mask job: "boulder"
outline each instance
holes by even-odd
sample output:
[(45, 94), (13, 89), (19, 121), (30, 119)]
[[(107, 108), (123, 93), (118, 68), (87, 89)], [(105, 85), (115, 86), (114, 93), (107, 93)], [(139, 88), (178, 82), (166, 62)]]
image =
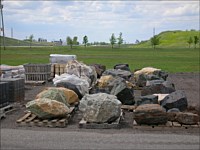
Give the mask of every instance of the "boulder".
[(116, 64), (114, 67), (114, 69), (119, 69), (129, 71), (131, 71), (128, 64)]
[(144, 87), (141, 92), (141, 94), (142, 96), (156, 94), (167, 94), (171, 93), (175, 91), (175, 87), (174, 87), (173, 83), (169, 82), (170, 81), (166, 81), (161, 84), (153, 84), (149, 86)]
[(89, 83), (85, 79), (77, 77), (76, 75), (72, 75), (64, 73), (65, 74), (59, 75), (61, 76), (55, 75), (55, 78), (53, 80), (54, 85), (58, 87), (64, 87), (74, 91), (78, 96), (80, 100), (84, 95), (89, 93), (89, 86), (90, 88)]
[(118, 76), (125, 79), (126, 80), (130, 80), (133, 75), (130, 71), (123, 70), (119, 69), (108, 69), (110, 70), (106, 70), (102, 75), (107, 75)]
[(134, 73), (134, 78), (137, 86), (143, 87), (145, 86), (147, 81), (150, 80), (166, 80), (168, 75), (168, 74), (160, 69), (155, 68), (151, 67), (146, 67), (139, 70), (136, 70)]
[(176, 91), (172, 93), (167, 96), (160, 102), (161, 106), (163, 106), (167, 111), (172, 108), (177, 108), (181, 111), (183, 111), (187, 109), (188, 104), (186, 95), (184, 91), (179, 90), (177, 91)]
[(167, 116), (166, 112), (164, 112), (161, 106), (157, 104), (144, 104), (139, 106), (135, 109), (133, 115), (134, 113), (134, 119), (137, 123), (137, 124), (141, 125), (142, 124), (152, 125), (165, 124), (167, 123)]
[(152, 95), (148, 95), (144, 96), (141, 96), (139, 101), (138, 99), (136, 103), (137, 105), (137, 106), (145, 104), (158, 104), (158, 96)]
[(95, 69), (97, 74), (97, 78), (100, 78), (105, 70), (106, 70), (106, 66), (105, 65), (97, 64), (93, 64), (89, 66), (93, 66)]
[(111, 94), (117, 96), (117, 98), (123, 103), (121, 104), (131, 105), (135, 103), (134, 98), (134, 92), (133, 87), (131, 87), (129, 83), (126, 82), (123, 78), (116, 76), (108, 75), (104, 75), (106, 76), (101, 76), (101, 77), (98, 81), (97, 86), (93, 88), (90, 92), (91, 94), (98, 93), (106, 93)]
[(69, 107), (68, 107), (63, 103), (59, 102), (55, 100), (53, 100), (46, 98), (42, 98), (38, 99), (28, 102), (26, 105), (27, 110), (31, 111), (31, 112), (37, 116), (42, 119), (49, 119), (61, 117), (65, 117), (70, 111)]
[(69, 61), (66, 65), (65, 69), (65, 73), (72, 75), (75, 75), (80, 78), (87, 80), (90, 86), (94, 85), (95, 83), (96, 85), (97, 78), (97, 74), (94, 67), (92, 66), (87, 66), (86, 64), (79, 62), (76, 60), (71, 60), (73, 61)]
[(68, 106), (69, 106), (68, 101), (67, 103), (67, 98), (62, 90), (60, 90), (55, 88), (51, 88), (46, 90), (45, 90), (40, 93), (36, 96), (36, 99), (44, 98), (48, 98), (49, 99), (58, 101)]
[(120, 117), (121, 111), (121, 103), (117, 98), (116, 96), (107, 94), (105, 93), (99, 93), (95, 94), (90, 94), (92, 95), (87, 94), (82, 98), (80, 102), (79, 109), (82, 113), (83, 111), (83, 116), (84, 120), (88, 122), (99, 123), (106, 123), (104, 122), (110, 123), (114, 121)]
[(191, 113), (187, 112), (179, 112), (181, 113), (177, 113), (176, 117), (176, 121), (180, 123), (180, 124), (189, 125), (193, 125), (198, 124), (199, 120), (199, 116), (196, 114)]
[(49, 87), (47, 88), (41, 92), (36, 96), (36, 99), (41, 98), (42, 98), (45, 93), (49, 90), (53, 89), (54, 90), (55, 89), (63, 92), (66, 98), (67, 103), (69, 104), (73, 104), (80, 101), (79, 100), (79, 99), (77, 94), (72, 90), (62, 87)]

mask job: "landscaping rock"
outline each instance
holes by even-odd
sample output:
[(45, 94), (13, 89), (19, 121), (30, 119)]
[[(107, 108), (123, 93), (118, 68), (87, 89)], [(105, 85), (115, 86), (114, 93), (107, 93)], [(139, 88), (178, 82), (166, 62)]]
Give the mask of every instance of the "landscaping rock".
[(64, 87), (74, 91), (78, 96), (80, 100), (84, 95), (89, 93), (89, 83), (84, 79), (80, 78), (75, 75), (72, 75), (64, 73), (65, 74), (59, 75), (61, 76), (55, 75), (55, 78), (53, 80), (54, 85), (58, 87)]
[(160, 102), (161, 106), (163, 106), (167, 111), (172, 108), (177, 108), (181, 111), (183, 111), (187, 109), (188, 104), (186, 95), (184, 91), (179, 90), (177, 91), (176, 91), (172, 93), (167, 96)]
[(150, 80), (146, 82), (146, 86), (150, 86), (154, 85), (161, 84), (164, 82), (166, 82), (162, 79), (160, 80)]
[(130, 81), (130, 77), (131, 78), (133, 74), (129, 71), (118, 69), (108, 69), (110, 70), (106, 70), (103, 74), (103, 75), (107, 75), (118, 76), (122, 78), (123, 78), (128, 81), (129, 79)]
[(177, 113), (176, 117), (176, 121), (180, 123), (180, 124), (189, 125), (193, 125), (198, 124), (199, 118), (200, 117), (196, 114), (191, 113), (187, 112), (179, 112), (181, 113)]
[(79, 107), (80, 111), (84, 112), (83, 113), (83, 117), (85, 121), (93, 123), (103, 123), (107, 122), (110, 123), (114, 121), (120, 117), (121, 111), (121, 103), (117, 98), (116, 96), (107, 94), (105, 93), (99, 93), (97, 94), (90, 94), (92, 95), (87, 94), (81, 99)]
[(114, 69), (119, 69), (129, 71), (131, 71), (128, 64), (116, 64), (114, 67)]
[(171, 108), (173, 109), (169, 109), (167, 112), (168, 121), (177, 122), (176, 119), (177, 113), (178, 113), (181, 111), (177, 108)]
[(141, 94), (142, 96), (156, 94), (168, 94), (174, 92), (175, 90), (173, 83), (171, 83), (167, 81), (166, 81), (161, 84), (153, 84), (149, 86), (144, 87), (141, 92)]
[(41, 98), (42, 98), (43, 95), (49, 90), (53, 89), (54, 90), (55, 89), (63, 92), (66, 98), (67, 103), (69, 104), (73, 104), (79, 101), (78, 95), (72, 90), (66, 88), (60, 87), (49, 87), (47, 88), (41, 92), (36, 96), (36, 99)]
[(145, 105), (141, 105), (137, 107), (134, 111), (134, 119), (137, 123), (137, 124), (141, 125), (142, 124), (153, 125), (166, 124), (167, 122), (167, 116), (166, 112), (164, 112), (161, 106), (157, 104), (143, 104)]
[(31, 112), (37, 116), (42, 119), (50, 119), (60, 117), (65, 117), (70, 111), (69, 107), (68, 107), (63, 103), (59, 102), (55, 100), (53, 100), (46, 98), (42, 98), (38, 99), (28, 102), (26, 105), (27, 110), (31, 111)]
[(89, 66), (93, 66), (95, 69), (97, 74), (97, 78), (100, 78), (105, 70), (106, 70), (106, 66), (105, 65), (97, 64), (93, 64)]
[(130, 84), (126, 82), (123, 78), (116, 76), (115, 77), (111, 75), (105, 75), (107, 76), (102, 76), (99, 80), (96, 87), (93, 88), (93, 89), (89, 92), (93, 94), (96, 93), (106, 93), (111, 94), (117, 96), (117, 98), (123, 103), (121, 104), (131, 105), (135, 103), (134, 98), (134, 92), (133, 87), (130, 87)]
[(145, 104), (158, 104), (158, 96), (152, 95), (145, 95), (147, 96), (142, 96), (139, 98), (141, 99), (136, 102), (137, 106)]

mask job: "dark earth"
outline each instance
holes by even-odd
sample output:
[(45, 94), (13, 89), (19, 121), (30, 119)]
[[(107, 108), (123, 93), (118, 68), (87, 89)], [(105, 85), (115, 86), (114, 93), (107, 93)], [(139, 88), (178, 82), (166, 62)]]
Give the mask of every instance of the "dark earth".
[[(152, 133), (150, 132), (159, 133), (168, 133), (187, 134), (198, 135), (199, 133), (199, 128), (190, 128), (186, 129), (180, 128), (170, 128), (170, 127), (162, 129), (163, 128), (143, 128), (135, 129), (133, 126), (133, 112), (126, 110), (124, 112), (124, 118), (121, 122), (121, 128), (119, 129), (85, 129), (79, 128), (78, 124), (82, 117), (80, 112), (78, 110), (75, 114), (70, 122), (67, 126), (66, 128), (59, 128), (37, 127), (20, 127), (16, 124), (16, 120), (20, 118), (24, 115), (26, 111), (25, 104), (29, 101), (34, 99), (36, 95), (40, 92), (45, 88), (51, 86), (53, 86), (52, 82), (48, 82), (48, 83), (39, 86), (33, 85), (25, 85), (25, 98), (23, 102), (17, 103), (14, 104), (14, 110), (7, 114), (5, 119), (4, 117), (0, 122), (1, 128), (20, 129), (34, 130), (49, 131), (47, 130), (56, 131), (81, 131), (88, 132), (111, 133), (121, 133), (125, 132), (136, 133)], [(188, 110), (185, 111), (196, 113), (200, 115), (200, 104), (199, 93), (200, 87), (199, 89), (200, 83), (200, 73), (174, 73), (169, 75), (167, 79), (169, 81), (170, 81), (175, 84), (176, 91), (177, 90), (183, 90), (186, 92), (188, 103)]]

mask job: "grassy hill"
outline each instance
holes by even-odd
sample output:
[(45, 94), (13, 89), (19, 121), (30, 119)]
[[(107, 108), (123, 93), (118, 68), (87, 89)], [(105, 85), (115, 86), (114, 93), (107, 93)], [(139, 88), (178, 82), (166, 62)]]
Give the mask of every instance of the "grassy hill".
[[(20, 40), (12, 38), (6, 37), (5, 38), (5, 46), (30, 46), (30, 42), (28, 41)], [(32, 46), (50, 46), (51, 43), (49, 42), (42, 43), (36, 42), (33, 41), (32, 44)], [(0, 42), (1, 40), (0, 45), (3, 46), (3, 38), (4, 37), (0, 36)]]
[[(189, 46), (187, 42), (187, 41), (190, 37), (194, 38), (194, 36), (198, 36), (199, 38), (200, 32), (198, 31), (192, 31), (194, 30), (188, 31), (183, 31), (177, 30), (175, 31), (168, 31), (162, 32), (159, 34), (158, 35), (160, 38), (160, 44), (157, 46), (155, 47), (160, 48), (188, 48)], [(141, 43), (132, 46), (130, 47), (139, 48), (152, 48), (150, 40), (146, 40), (148, 41), (139, 42)], [(194, 44), (191, 44), (191, 48), (194, 48)], [(199, 47), (199, 44), (197, 44), (197, 47)]]

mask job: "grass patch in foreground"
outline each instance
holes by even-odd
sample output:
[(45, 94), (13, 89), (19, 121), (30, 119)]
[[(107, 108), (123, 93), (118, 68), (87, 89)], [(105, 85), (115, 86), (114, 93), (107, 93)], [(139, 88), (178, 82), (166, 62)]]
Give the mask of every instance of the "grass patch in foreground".
[(21, 65), (27, 63), (49, 63), (50, 54), (73, 54), (77, 55), (78, 60), (83, 62), (87, 64), (91, 64), (98, 63), (106, 65), (107, 68), (113, 68), (114, 65), (120, 63), (128, 63), (131, 69), (132, 70), (144, 67), (150, 66), (158, 68), (170, 72), (199, 72), (199, 49), (177, 49), (173, 48), (169, 49), (158, 49), (154, 50), (150, 48), (143, 49), (141, 48), (118, 48), (112, 49), (108, 47), (86, 47), (88, 48), (80, 47), (76, 47), (72, 50), (65, 46), (60, 47), (32, 47), (31, 49), (28, 47), (7, 47), (6, 50), (1, 49), (1, 64), (14, 65)]

